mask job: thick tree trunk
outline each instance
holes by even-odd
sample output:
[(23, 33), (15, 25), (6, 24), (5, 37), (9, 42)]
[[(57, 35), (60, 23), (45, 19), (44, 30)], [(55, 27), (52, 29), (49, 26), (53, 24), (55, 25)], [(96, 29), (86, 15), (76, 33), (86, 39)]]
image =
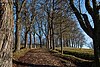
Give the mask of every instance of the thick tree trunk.
[(54, 29), (53, 24), (53, 18), (52, 16), (51, 25), (51, 44), (53, 51), (55, 49), (54, 40), (54, 32), (53, 27)]
[(16, 28), (15, 37), (16, 38), (15, 41), (15, 51), (21, 50), (20, 49), (20, 32), (19, 28), (20, 30), (20, 26), (17, 22), (16, 24)]
[(28, 32), (26, 32), (25, 35), (25, 43), (24, 47), (27, 48), (28, 46)]
[(9, 0), (9, 3), (8, 0), (0, 0), (0, 67), (12, 67), (12, 52), (13, 38), (13, 25), (14, 27), (13, 22), (13, 11), (12, 8), (13, 10), (12, 4), (13, 4), (12, 0)]
[(20, 24), (19, 13), (18, 8), (18, 4), (17, 0), (16, 1), (16, 26), (15, 39), (15, 51), (21, 50), (20, 49), (20, 31), (21, 33), (20, 28), (21, 27)]
[[(94, 48), (94, 52), (95, 60), (95, 64), (97, 67), (99, 67), (100, 66), (99, 61), (99, 51), (100, 39), (100, 35), (99, 37), (97, 32), (96, 35), (93, 36), (95, 36), (93, 40)], [(99, 32), (99, 34), (100, 34), (100, 33)], [(97, 65), (98, 65), (99, 66), (97, 66)]]
[(16, 25), (15, 38), (15, 51), (21, 50), (20, 49), (20, 43), (21, 45), (20, 40), (20, 31), (21, 33), (20, 28), (21, 28), (19, 15), (18, 6), (18, 2), (19, 1), (15, 0), (16, 8)]
[(46, 36), (46, 48), (49, 48), (48, 41), (48, 36)]
[(30, 49), (32, 49), (32, 33), (30, 31)]
[(100, 65), (99, 62), (99, 50), (98, 45), (100, 45), (100, 41), (98, 41), (97, 37), (94, 37), (93, 41), (94, 45), (94, 54), (95, 60), (94, 58), (95, 62), (95, 66)]
[(100, 22), (96, 22), (96, 25), (94, 27), (94, 39), (93, 37), (94, 50), (95, 61), (95, 65), (96, 67), (100, 67), (99, 58), (99, 53), (100, 55), (99, 51), (100, 41)]
[[(99, 56), (100, 52), (99, 54), (100, 44), (100, 17), (99, 10), (96, 9), (97, 7), (95, 3), (93, 5), (94, 9), (93, 7), (94, 13), (94, 17), (93, 15), (94, 20), (93, 18), (94, 24), (93, 37), (94, 51), (95, 61), (95, 65), (96, 67), (100, 67), (99, 58)], [(95, 2), (95, 1), (96, 0), (92, 1)]]

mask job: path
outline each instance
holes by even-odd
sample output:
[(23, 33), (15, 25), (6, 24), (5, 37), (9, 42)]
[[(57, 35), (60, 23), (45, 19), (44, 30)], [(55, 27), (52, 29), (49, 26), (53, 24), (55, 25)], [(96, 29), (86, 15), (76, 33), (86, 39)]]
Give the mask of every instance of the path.
[(14, 61), (18, 64), (17, 65), (16, 67), (70, 67), (68, 66), (63, 66), (65, 65), (61, 62), (60, 58), (54, 56), (49, 52), (47, 51), (49, 50), (43, 49), (33, 49), (31, 50), (24, 55), (25, 56), (20, 57), (18, 62)]

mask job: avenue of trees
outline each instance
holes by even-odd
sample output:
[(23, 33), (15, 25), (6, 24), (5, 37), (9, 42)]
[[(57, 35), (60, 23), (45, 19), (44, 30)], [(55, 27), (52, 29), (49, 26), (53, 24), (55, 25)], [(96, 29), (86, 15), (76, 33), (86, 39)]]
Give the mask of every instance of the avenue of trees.
[[(49, 49), (55, 50), (56, 47), (61, 47), (61, 52), (63, 55), (63, 47), (67, 47), (80, 48), (87, 44), (85, 37), (82, 30), (80, 29), (79, 24), (86, 34), (93, 39), (93, 44), (91, 43), (89, 44), (93, 45), (89, 47), (92, 47), (94, 50), (94, 55), (95, 67), (99, 67), (99, 63), (100, 47), (100, 19), (99, 15), (100, 17), (99, 11), (100, 13), (100, 5), (99, 0), (84, 0), (86, 1), (79, 0), (73, 1), (75, 0), (0, 0), (0, 67), (12, 67), (12, 51), (19, 51), (22, 47), (24, 48), (28, 48), (32, 49), (33, 48), (38, 47), (42, 48), (45, 47)], [(91, 16), (93, 27), (91, 24), (90, 18), (87, 16)], [(81, 6), (84, 6), (85, 10), (81, 9), (84, 8)], [(87, 12), (84, 12), (85, 11)]]

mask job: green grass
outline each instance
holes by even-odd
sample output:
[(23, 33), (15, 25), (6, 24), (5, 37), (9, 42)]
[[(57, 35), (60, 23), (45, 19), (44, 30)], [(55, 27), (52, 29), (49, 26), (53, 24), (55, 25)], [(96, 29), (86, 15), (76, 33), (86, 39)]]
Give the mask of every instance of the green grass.
[[(76, 48), (64, 47), (63, 50), (66, 51), (76, 52), (81, 53), (85, 53), (92, 54), (93, 56), (94, 53), (92, 49), (88, 49), (80, 48)], [(60, 48), (55, 48), (58, 49), (60, 50), (62, 48), (58, 47)]]
[(93, 60), (87, 60), (77, 57), (73, 55), (65, 54), (62, 55), (59, 51), (53, 50), (49, 51), (52, 53), (55, 53), (56, 56), (63, 59), (64, 63), (65, 62), (69, 61), (75, 64), (80, 67), (88, 67), (86, 66), (91, 67), (93, 64)]
[[(94, 58), (94, 53), (92, 49), (85, 49), (81, 48), (83, 49), (77, 48), (64, 47), (63, 50), (65, 55), (66, 54), (72, 55), (83, 59), (89, 60), (93, 60)], [(56, 48), (57, 51), (61, 51), (60, 48)]]

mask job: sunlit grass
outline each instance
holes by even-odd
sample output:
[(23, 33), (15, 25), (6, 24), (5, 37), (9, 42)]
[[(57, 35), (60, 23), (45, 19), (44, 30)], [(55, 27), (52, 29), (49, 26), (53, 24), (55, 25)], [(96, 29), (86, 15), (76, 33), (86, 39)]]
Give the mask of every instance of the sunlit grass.
[[(88, 49), (78, 48), (65, 47), (64, 46), (63, 51), (64, 54), (72, 55), (79, 58), (87, 60), (93, 60), (94, 58), (94, 53), (92, 49)], [(61, 51), (61, 48), (57, 47), (59, 48), (56, 48), (57, 51)]]
[[(73, 48), (67, 47), (63, 47), (63, 50), (66, 51), (74, 52), (83, 53), (87, 53), (93, 55), (94, 53), (95, 52), (91, 49), (78, 48)], [(61, 50), (61, 48), (59, 47), (55, 49)]]
[(19, 57), (20, 59), (20, 57), (25, 55), (25, 53), (26, 53), (31, 49), (27, 48), (23, 48), (25, 49), (22, 49), (13, 53), (13, 58), (14, 60), (18, 60)]
[(57, 53), (55, 55), (58, 57), (62, 58), (64, 62), (68, 62), (69, 61), (77, 65), (84, 65), (84, 67), (88, 65), (87, 64), (91, 65), (92, 67), (93, 60), (87, 60), (77, 57), (73, 55), (65, 54), (61, 54), (59, 51), (51, 50), (52, 53)]

